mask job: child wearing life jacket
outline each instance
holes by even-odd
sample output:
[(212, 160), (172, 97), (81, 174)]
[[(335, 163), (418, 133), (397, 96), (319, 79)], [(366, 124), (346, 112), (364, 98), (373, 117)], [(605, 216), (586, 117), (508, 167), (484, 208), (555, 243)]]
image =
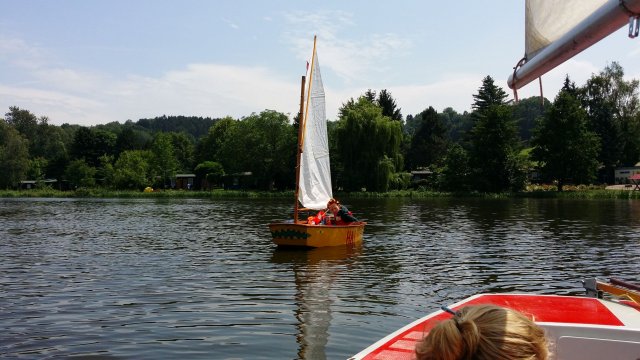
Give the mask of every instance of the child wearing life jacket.
[[(327, 208), (327, 212), (324, 217), (324, 224), (329, 225), (345, 225), (354, 222), (358, 221), (346, 207), (340, 204), (338, 200), (332, 198), (328, 201)], [(331, 215), (327, 216), (329, 212)]]

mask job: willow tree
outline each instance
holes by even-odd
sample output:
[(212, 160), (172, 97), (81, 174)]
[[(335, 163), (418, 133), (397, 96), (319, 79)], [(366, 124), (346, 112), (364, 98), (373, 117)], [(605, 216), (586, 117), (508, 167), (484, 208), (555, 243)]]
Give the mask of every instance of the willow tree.
[(400, 149), (402, 138), (401, 123), (383, 115), (381, 108), (364, 97), (360, 97), (357, 101), (350, 101), (340, 109), (340, 117), (336, 128), (337, 146), (340, 159), (344, 168), (344, 177), (337, 182), (348, 191), (358, 191), (364, 189), (371, 191), (386, 191), (393, 174), (402, 168), (403, 161)]
[(8, 188), (17, 186), (20, 181), (24, 180), (29, 166), (29, 162), (28, 141), (12, 126), (6, 123), (4, 120), (0, 119), (0, 175), (0, 188)]

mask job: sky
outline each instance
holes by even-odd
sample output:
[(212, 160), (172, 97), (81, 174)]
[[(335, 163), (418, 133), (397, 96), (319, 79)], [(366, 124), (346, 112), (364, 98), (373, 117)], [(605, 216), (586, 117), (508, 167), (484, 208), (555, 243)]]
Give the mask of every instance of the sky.
[[(483, 78), (489, 76), (513, 98), (506, 81), (517, 61), (524, 55), (524, 0), (461, 1), (288, 0), (0, 0), (0, 118), (14, 106), (48, 118), (51, 125), (76, 124), (87, 126), (167, 115), (242, 118), (268, 109), (294, 116), (299, 107), (300, 80), (312, 55), (313, 37), (317, 35), (317, 52), (325, 89), (328, 120), (335, 120), (342, 104), (368, 91), (389, 90), (404, 116), (415, 115), (432, 106), (439, 112), (448, 107), (460, 112), (469, 111)], [(542, 77), (544, 96), (553, 100), (567, 75), (580, 86), (593, 74), (597, 74), (613, 61), (621, 64), (627, 79), (640, 79), (640, 38), (628, 39), (626, 26)], [(517, 91), (520, 98), (540, 95), (537, 81)]]

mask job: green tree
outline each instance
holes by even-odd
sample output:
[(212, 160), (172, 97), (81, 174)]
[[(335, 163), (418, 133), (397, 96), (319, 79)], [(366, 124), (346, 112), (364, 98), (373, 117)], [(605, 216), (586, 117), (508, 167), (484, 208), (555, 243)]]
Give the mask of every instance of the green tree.
[(439, 188), (446, 191), (466, 191), (470, 189), (471, 177), (472, 173), (469, 156), (465, 149), (460, 144), (454, 144), (450, 147), (449, 147), (445, 156), (442, 167), (439, 171), (438, 178)]
[(197, 177), (201, 180), (207, 180), (205, 181), (201, 182), (207, 186), (201, 186), (204, 188), (209, 189), (214, 186), (221, 184), (223, 176), (225, 175), (224, 168), (220, 163), (211, 161), (205, 161), (205, 162), (198, 164), (195, 169), (195, 173)]
[(557, 188), (560, 192), (568, 179), (578, 183), (589, 183), (594, 179), (598, 166), (597, 156), (599, 149), (599, 141), (597, 135), (587, 128), (587, 115), (568, 83), (568, 78), (563, 88), (546, 114), (537, 124), (532, 141), (534, 148), (532, 152), (533, 159), (539, 162), (541, 172), (546, 179), (557, 181)]
[(105, 187), (111, 187), (115, 185), (115, 170), (113, 164), (114, 156), (104, 155), (99, 158), (100, 165), (96, 170), (96, 181), (101, 185)]
[[(389, 186), (390, 176), (385, 179), (385, 174), (390, 175), (397, 172), (403, 168), (403, 160), (400, 150), (402, 139), (402, 131), (400, 122), (394, 121), (383, 115), (380, 107), (372, 103), (364, 97), (360, 97), (357, 102), (347, 102), (340, 110), (341, 116), (336, 127), (337, 145), (340, 159), (344, 167), (345, 171), (342, 181), (345, 190), (351, 191), (363, 188), (372, 191), (382, 191)], [(392, 161), (394, 170), (390, 173), (385, 156)]]
[(519, 100), (513, 107), (514, 118), (515, 118), (518, 124), (520, 138), (527, 142), (530, 140), (537, 120), (544, 115), (545, 108), (548, 109), (551, 104), (548, 99), (544, 98), (545, 105), (542, 104), (539, 96), (535, 96)]
[(272, 110), (266, 110), (258, 114), (254, 114), (237, 122), (226, 130), (225, 135), (218, 154), (219, 159), (228, 174), (251, 171), (257, 186), (263, 189), (282, 188), (285, 184), (289, 184), (294, 177), (296, 147), (296, 136), (294, 127), (289, 124), (289, 120), (286, 115)]
[(600, 172), (600, 180), (606, 182), (612, 182), (614, 178), (614, 169), (620, 165), (633, 165), (640, 157), (638, 143), (640, 135), (638, 95), (639, 80), (625, 81), (622, 67), (618, 63), (614, 62), (597, 75), (593, 75), (579, 91), (583, 107), (587, 110), (590, 129), (600, 137), (601, 149), (598, 158), (603, 166)]
[(115, 154), (118, 155), (123, 152), (129, 150), (142, 150), (146, 149), (151, 142), (152, 142), (153, 138), (149, 133), (142, 130), (136, 129), (135, 126), (128, 122), (120, 132), (118, 133), (115, 146)]
[(498, 192), (509, 190), (518, 190), (524, 186), (524, 165), (518, 155), (519, 151), (519, 142), (516, 125), (512, 115), (511, 107), (505, 104), (506, 93), (502, 89), (495, 85), (492, 78), (488, 76), (484, 80), (478, 94), (474, 96), (475, 102), (472, 106), (475, 110), (472, 115), (474, 126), (470, 133), (470, 157), (475, 176), (474, 185), (479, 191)]
[(416, 132), (413, 136), (407, 156), (407, 164), (409, 169), (416, 169), (420, 167), (429, 167), (433, 165), (437, 165), (442, 159), (447, 149), (447, 130), (441, 118), (437, 112), (433, 107), (429, 107), (419, 115), (421, 122)]
[(473, 95), (474, 101), (472, 107), (474, 111), (473, 115), (475, 118), (483, 116), (483, 112), (495, 105), (505, 105), (505, 100), (508, 96), (503, 89), (495, 85), (493, 78), (490, 76), (486, 76), (483, 80), (481, 86), (478, 91), (478, 93)]
[(77, 159), (70, 162), (65, 172), (65, 176), (69, 183), (73, 188), (84, 187), (91, 187), (95, 186), (95, 179), (96, 169), (88, 164), (82, 159)]
[(192, 172), (194, 167), (194, 161), (195, 141), (192, 136), (184, 132), (172, 132), (168, 134), (170, 134), (175, 154), (176, 159), (178, 163), (178, 170), (182, 172)]
[(99, 158), (104, 155), (113, 155), (115, 152), (115, 145), (117, 137), (114, 133), (104, 130), (81, 127), (76, 131), (72, 145), (72, 156), (76, 159), (84, 159), (88, 165), (94, 167), (99, 166)]
[(402, 121), (401, 109), (397, 107), (396, 101), (392, 96), (390, 92), (385, 89), (380, 91), (377, 99), (377, 103), (382, 109), (382, 114), (392, 119), (393, 120)]
[(168, 133), (157, 133), (151, 147), (151, 151), (153, 155), (153, 159), (151, 163), (153, 172), (161, 180), (154, 185), (166, 188), (170, 186), (171, 180), (175, 175), (179, 165), (178, 161), (176, 157), (171, 135)]
[(25, 179), (26, 173), (29, 167), (29, 162), (28, 143), (16, 129), (0, 118), (0, 175), (0, 188), (8, 188), (17, 186), (20, 181)]
[(209, 129), (207, 134), (201, 138), (196, 147), (196, 160), (199, 164), (205, 161), (220, 161), (219, 151), (220, 151), (230, 129), (237, 124), (237, 121), (230, 117), (226, 117), (214, 123)]
[(45, 171), (48, 162), (45, 158), (41, 157), (35, 157), (30, 159), (29, 164), (29, 169), (27, 173), (28, 178), (32, 180), (36, 180), (38, 182), (42, 182), (45, 178)]
[(151, 173), (150, 168), (153, 155), (149, 150), (130, 150), (122, 153), (120, 155), (114, 166), (114, 182), (117, 188), (122, 189), (136, 189), (141, 190), (148, 186), (152, 185)]

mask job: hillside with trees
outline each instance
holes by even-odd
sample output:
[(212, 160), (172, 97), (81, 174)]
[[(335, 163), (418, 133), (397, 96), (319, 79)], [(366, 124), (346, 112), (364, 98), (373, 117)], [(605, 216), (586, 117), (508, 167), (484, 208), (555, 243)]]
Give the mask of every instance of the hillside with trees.
[[(328, 129), (332, 172), (334, 188), (346, 191), (384, 191), (412, 188), (451, 191), (501, 192), (522, 190), (531, 180), (556, 184), (559, 191), (567, 183), (612, 183), (616, 167), (635, 165), (640, 159), (640, 111), (638, 97), (638, 80), (624, 80), (624, 71), (615, 61), (578, 88), (568, 77), (563, 88), (553, 101), (532, 97), (515, 103), (506, 101), (507, 94), (488, 76), (483, 79), (473, 97), (472, 111), (460, 113), (449, 107), (438, 113), (428, 102), (420, 113), (404, 116), (389, 90), (367, 90), (360, 97), (346, 100), (340, 109), (337, 120), (329, 122)], [(291, 120), (283, 113), (267, 110), (237, 119), (229, 117), (221, 119), (184, 116), (162, 116), (150, 119), (129, 120), (87, 127), (76, 125), (51, 125), (48, 118), (14, 106), (0, 120), (0, 188), (15, 189), (25, 180), (34, 181), (37, 187), (55, 186), (68, 189), (87, 187), (140, 190), (146, 187), (167, 188), (174, 186), (176, 174), (196, 174), (195, 188), (227, 186), (230, 178), (239, 174), (246, 175), (246, 188), (265, 190), (286, 190), (294, 187), (297, 117)], [(411, 172), (417, 170), (430, 174), (429, 178), (416, 183), (411, 181)]]

